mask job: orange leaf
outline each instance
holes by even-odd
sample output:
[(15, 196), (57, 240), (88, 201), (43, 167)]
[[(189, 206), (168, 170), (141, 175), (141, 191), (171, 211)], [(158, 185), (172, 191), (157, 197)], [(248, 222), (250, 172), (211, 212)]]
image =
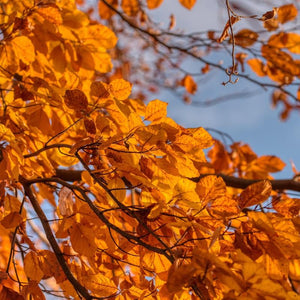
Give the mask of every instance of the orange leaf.
[(25, 298), (24, 297), (13, 290), (5, 286), (2, 286), (0, 294), (0, 299), (3, 300), (25, 300)]
[(1, 225), (2, 225), (6, 228), (14, 228), (18, 226), (22, 223), (23, 219), (21, 215), (17, 212), (13, 212), (5, 216), (1, 221)]
[(20, 59), (26, 64), (31, 64), (35, 59), (35, 50), (33, 45), (31, 41), (28, 37), (24, 36), (19, 36), (15, 38), (11, 41), (11, 44), (14, 52), (18, 59)]
[(194, 94), (197, 90), (197, 85), (194, 80), (192, 76), (188, 75), (187, 75), (182, 79), (181, 84), (181, 85), (185, 87), (186, 91), (190, 93), (190, 94)]
[(80, 224), (76, 223), (71, 226), (69, 230), (70, 238), (73, 249), (81, 255), (84, 255), (88, 257), (91, 256), (95, 255), (95, 252), (97, 248), (97, 246), (95, 243), (95, 233), (93, 229), (93, 228)]
[(252, 70), (254, 72), (259, 76), (266, 76), (266, 68), (262, 61), (260, 59), (256, 58), (252, 58), (247, 61), (248, 64)]
[(119, 100), (125, 100), (130, 96), (131, 92), (132, 84), (127, 81), (123, 79), (114, 79), (109, 85), (109, 90), (114, 97)]
[(34, 280), (38, 282), (42, 279), (44, 274), (39, 265), (39, 260), (37, 255), (35, 252), (31, 251), (25, 256), (24, 261), (24, 269), (27, 276), (32, 280)]
[(167, 114), (167, 106), (168, 104), (159, 100), (156, 99), (149, 102), (146, 108), (145, 119), (145, 120), (150, 121), (158, 121), (165, 117)]
[(37, 12), (39, 14), (45, 19), (49, 21), (49, 22), (57, 25), (61, 25), (63, 22), (62, 17), (60, 11), (57, 7), (53, 6), (50, 6), (46, 7), (38, 7)]
[[(102, 19), (108, 20), (109, 19), (115, 14), (115, 12), (107, 6), (104, 2), (100, 0), (98, 3), (98, 9), (99, 15), (101, 18)], [(112, 7), (117, 8), (118, 6), (118, 0), (106, 0)]]
[(197, 0), (179, 0), (179, 1), (185, 8), (190, 9), (195, 5), (196, 1)]
[(129, 16), (136, 16), (139, 10), (140, 9), (138, 0), (122, 0), (121, 5), (122, 8), (126, 15), (127, 14)]
[(154, 9), (158, 7), (162, 4), (163, 0), (147, 0), (147, 5), (149, 9)]
[(295, 19), (298, 13), (298, 11), (294, 4), (288, 4), (286, 5), (280, 6), (278, 10), (278, 21), (283, 24), (292, 20)]
[(243, 209), (243, 208), (252, 206), (263, 202), (268, 199), (270, 195), (272, 190), (272, 186), (270, 182), (268, 180), (264, 180), (259, 182), (252, 184), (245, 189), (240, 195), (238, 199), (238, 203), (240, 208)]
[(70, 108), (78, 111), (85, 110), (87, 110), (86, 109), (88, 105), (88, 101), (86, 96), (82, 91), (78, 89), (73, 89), (75, 90), (66, 90), (65, 97), (65, 104)]
[(191, 264), (178, 266), (179, 262), (180, 261), (175, 261), (174, 263), (169, 270), (167, 283), (166, 283), (168, 291), (171, 293), (175, 293), (180, 291), (187, 282), (191, 279), (194, 274), (196, 270), (196, 268)]

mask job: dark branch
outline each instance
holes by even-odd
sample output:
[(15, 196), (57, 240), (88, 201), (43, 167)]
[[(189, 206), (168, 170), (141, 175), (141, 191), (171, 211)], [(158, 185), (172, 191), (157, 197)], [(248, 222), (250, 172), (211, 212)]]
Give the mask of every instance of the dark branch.
[[(260, 181), (264, 179), (249, 179), (239, 178), (232, 176), (221, 174), (205, 174), (198, 177), (192, 178), (188, 178), (193, 181), (197, 182), (202, 178), (209, 175), (214, 175), (222, 177), (227, 186), (243, 189), (252, 184)], [(300, 192), (300, 182), (296, 181), (292, 179), (279, 179), (277, 180), (270, 180), (273, 190), (288, 190), (293, 191)], [(72, 182), (81, 180), (81, 176), (82, 170), (72, 170), (56, 169), (56, 177), (66, 181)]]

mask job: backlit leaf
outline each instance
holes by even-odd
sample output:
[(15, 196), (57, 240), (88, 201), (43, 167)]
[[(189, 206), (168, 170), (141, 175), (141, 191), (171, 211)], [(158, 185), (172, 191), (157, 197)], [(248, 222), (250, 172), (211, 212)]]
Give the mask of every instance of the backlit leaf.
[(123, 79), (114, 79), (109, 85), (109, 90), (110, 92), (116, 99), (121, 100), (125, 100), (130, 96), (131, 92), (132, 84), (127, 81)]
[(11, 41), (11, 44), (14, 52), (18, 59), (21, 59), (25, 64), (29, 64), (33, 62), (35, 59), (35, 52), (34, 47), (31, 41), (28, 37), (24, 36), (19, 36), (15, 38)]
[(23, 221), (23, 219), (21, 215), (17, 212), (13, 212), (5, 216), (1, 221), (1, 225), (2, 225), (6, 228), (14, 228), (20, 225)]
[(167, 106), (168, 104), (159, 100), (156, 99), (149, 102), (146, 108), (145, 119), (145, 120), (150, 121), (158, 121), (167, 116)]
[(272, 186), (270, 182), (268, 180), (265, 180), (252, 184), (245, 189), (240, 195), (238, 199), (238, 203), (240, 208), (243, 209), (243, 208), (252, 206), (258, 204), (262, 203), (269, 198), (270, 195), (272, 190)]

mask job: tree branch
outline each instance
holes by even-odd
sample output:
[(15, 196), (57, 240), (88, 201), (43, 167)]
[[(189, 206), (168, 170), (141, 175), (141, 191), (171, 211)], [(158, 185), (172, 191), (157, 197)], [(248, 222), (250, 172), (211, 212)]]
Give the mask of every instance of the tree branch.
[(48, 220), (33, 193), (30, 187), (31, 182), (27, 181), (24, 177), (20, 176), (19, 179), (24, 188), (25, 194), (29, 199), (42, 224), (47, 238), (61, 267), (64, 273), (69, 281), (73, 286), (75, 290), (79, 292), (84, 298), (88, 300), (92, 298), (87, 289), (79, 283), (77, 279), (73, 275), (67, 265), (63, 255), (48, 223)]
[[(239, 178), (232, 176), (226, 175), (219, 173), (221, 174), (204, 174), (198, 177), (190, 178), (189, 179), (195, 182), (197, 182), (202, 178), (209, 175), (214, 175), (222, 177), (227, 186), (243, 189), (252, 184), (260, 181), (264, 179), (249, 179)], [(293, 191), (300, 192), (300, 182), (296, 181), (292, 179), (278, 179), (276, 180), (270, 180), (273, 190), (288, 190)], [(81, 180), (81, 174), (84, 170), (74, 170), (56, 169), (56, 177), (66, 181), (72, 182)]]

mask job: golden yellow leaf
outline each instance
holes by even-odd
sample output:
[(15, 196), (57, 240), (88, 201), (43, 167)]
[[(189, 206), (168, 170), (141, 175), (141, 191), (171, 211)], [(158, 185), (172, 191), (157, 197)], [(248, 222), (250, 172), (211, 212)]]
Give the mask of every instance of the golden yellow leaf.
[(25, 36), (18, 36), (11, 41), (11, 45), (15, 54), (17, 58), (22, 60), (25, 64), (31, 64), (35, 59), (35, 50), (33, 44), (29, 38)]
[(122, 0), (121, 5), (122, 8), (126, 15), (127, 14), (129, 16), (136, 16), (139, 10), (140, 9), (138, 0)]
[(36, 12), (41, 15), (44, 19), (48, 20), (50, 23), (58, 25), (62, 24), (63, 21), (62, 18), (60, 10), (57, 7), (53, 6), (49, 6), (47, 7), (38, 7), (37, 11)]
[(34, 252), (32, 251), (27, 254), (26, 255), (24, 259), (24, 269), (27, 276), (32, 280), (34, 280), (38, 282), (43, 278), (44, 274), (39, 265), (39, 260), (37, 254)]
[(254, 205), (259, 204), (267, 200), (270, 195), (272, 190), (272, 186), (270, 182), (268, 180), (264, 180), (256, 183), (252, 184), (249, 186), (244, 190), (243, 190), (238, 199), (238, 203), (240, 208), (242, 209), (246, 207), (249, 207)]
[(244, 29), (240, 31), (234, 36), (235, 44), (240, 46), (243, 47), (248, 47), (253, 45), (256, 41), (258, 37), (258, 33), (255, 32), (249, 29)]
[(53, 276), (55, 277), (63, 275), (59, 273), (63, 272), (62, 271), (55, 255), (52, 251), (48, 250), (40, 250), (38, 254), (39, 262), (39, 266), (44, 274), (43, 279), (46, 279), (51, 277)]
[(278, 21), (283, 24), (292, 20), (296, 18), (298, 14), (298, 11), (295, 5), (293, 4), (285, 4), (287, 5), (283, 5), (278, 8)]
[(190, 9), (195, 5), (196, 1), (197, 0), (179, 0), (179, 1), (185, 8)]
[(198, 194), (203, 207), (209, 203), (210, 202), (219, 199), (219, 200), (224, 198), (226, 194), (226, 187), (225, 183), (221, 177), (218, 177), (213, 175), (209, 175), (202, 178), (201, 178), (197, 184), (196, 189), (197, 194)]
[[(126, 188), (124, 182), (118, 177), (114, 177), (114, 178), (110, 180), (107, 187), (110, 189), (114, 197), (120, 202), (124, 202), (126, 195)], [(112, 207), (116, 207), (117, 205), (110, 195), (107, 195), (107, 198)]]
[(154, 9), (158, 7), (162, 4), (163, 0), (147, 0), (147, 7), (150, 9)]
[(266, 76), (266, 68), (261, 59), (256, 58), (252, 58), (247, 61), (248, 64), (252, 70), (254, 72), (259, 76)]
[(114, 79), (109, 85), (109, 90), (110, 92), (116, 99), (121, 100), (125, 100), (130, 96), (131, 92), (132, 84), (127, 81), (123, 79)]
[(188, 75), (187, 75), (182, 79), (181, 84), (181, 85), (185, 87), (186, 91), (191, 94), (195, 94), (195, 93), (197, 90), (197, 85), (194, 80), (192, 76)]
[(167, 106), (168, 104), (157, 99), (149, 102), (146, 108), (145, 119), (145, 120), (150, 121), (159, 121), (167, 115)]

